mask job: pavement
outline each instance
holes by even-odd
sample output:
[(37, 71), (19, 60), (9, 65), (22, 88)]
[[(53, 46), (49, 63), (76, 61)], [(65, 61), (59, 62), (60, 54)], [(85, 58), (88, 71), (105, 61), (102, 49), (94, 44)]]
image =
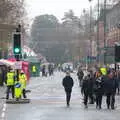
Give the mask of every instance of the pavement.
[(89, 104), (88, 109), (84, 109), (84, 106), (82, 102), (83, 100), (82, 101), (83, 98), (80, 93), (80, 89), (78, 86), (78, 82), (77, 78), (76, 73), (73, 73), (72, 76), (74, 80), (74, 84), (75, 83), (73, 88), (71, 100), (71, 104), (69, 108), (66, 107), (65, 98), (65, 93), (62, 84), (62, 78), (65, 76), (64, 73), (57, 72), (53, 75), (55, 76), (47, 77), (41, 77), (31, 78), (29, 85), (26, 88), (31, 90), (31, 93), (28, 93), (28, 98), (32, 99), (30, 104), (5, 104), (5, 100), (2, 100), (2, 105), (3, 107), (1, 113), (1, 119), (4, 120), (102, 120), (119, 120), (120, 116), (120, 96), (116, 96), (116, 104), (117, 108), (114, 110), (107, 110), (106, 107), (105, 102), (105, 98), (104, 96), (102, 108), (101, 110), (96, 110), (95, 105), (90, 105)]

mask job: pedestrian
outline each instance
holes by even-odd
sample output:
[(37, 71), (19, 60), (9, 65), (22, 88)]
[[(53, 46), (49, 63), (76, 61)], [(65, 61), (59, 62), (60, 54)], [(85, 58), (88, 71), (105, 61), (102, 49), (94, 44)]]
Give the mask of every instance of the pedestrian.
[(43, 65), (42, 70), (42, 76), (46, 76), (46, 72), (45, 74), (46, 70), (45, 72), (46, 67), (47, 66)]
[(62, 84), (64, 87), (66, 95), (66, 99), (67, 107), (71, 106), (70, 105), (70, 101), (72, 90), (73, 84), (74, 86), (74, 82), (72, 78), (73, 77), (71, 77), (69, 72), (66, 72), (66, 75), (63, 79)]
[(106, 99), (107, 108), (110, 109), (111, 106), (111, 109), (115, 109), (115, 105), (114, 107), (115, 101), (115, 97), (117, 86), (117, 82), (116, 78), (114, 74), (114, 72), (108, 71), (108, 75), (107, 76), (105, 80), (104, 78), (104, 87), (103, 85), (105, 93), (107, 98)]
[(36, 75), (37, 69), (35, 65), (33, 65), (32, 68), (32, 72), (34, 77), (36, 77)]
[(117, 84), (118, 82), (117, 86), (118, 84), (117, 89), (117, 93), (119, 96), (120, 92), (120, 71), (118, 70), (116, 74), (117, 74)]
[(95, 80), (94, 75), (92, 70), (89, 70), (88, 74), (89, 72), (89, 79), (90, 77), (89, 82), (89, 104), (94, 104), (94, 88), (93, 90)]
[(84, 77), (83, 82), (81, 89), (81, 92), (84, 97), (84, 102), (85, 108), (88, 108), (88, 104), (87, 106), (88, 102), (88, 98), (91, 98), (92, 101), (89, 103), (93, 104), (93, 82), (90, 77), (90, 74), (89, 73)]
[(15, 75), (14, 71), (12, 69), (8, 71), (7, 76), (6, 85), (7, 83), (7, 93), (6, 91), (7, 95), (6, 93), (6, 99), (9, 99), (9, 94), (11, 89), (12, 94), (12, 98), (14, 98), (14, 87)]
[(77, 74), (79, 82), (79, 87), (81, 87), (84, 74), (82, 70), (79, 68)]
[(97, 73), (96, 79), (95, 77), (94, 90), (96, 98), (96, 108), (102, 109), (101, 108), (102, 102), (103, 92), (104, 94), (103, 83), (102, 74), (99, 70)]
[(48, 67), (49, 76), (53, 75), (53, 69), (54, 69), (52, 64), (49, 64)]

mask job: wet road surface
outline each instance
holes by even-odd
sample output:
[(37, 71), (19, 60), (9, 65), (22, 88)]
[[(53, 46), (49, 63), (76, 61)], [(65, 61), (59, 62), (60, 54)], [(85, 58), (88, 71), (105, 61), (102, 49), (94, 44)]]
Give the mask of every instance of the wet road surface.
[[(3, 99), (1, 106), (1, 120), (119, 120), (120, 118), (120, 105), (119, 107), (120, 101), (120, 96), (117, 96), (116, 99), (117, 106), (116, 110), (107, 110), (105, 104), (103, 104), (102, 109), (103, 110), (96, 110), (95, 105), (89, 105), (88, 109), (84, 109), (84, 107), (82, 101), (82, 97), (80, 93), (80, 88), (78, 87), (78, 83), (77, 78), (75, 73), (71, 74), (74, 79), (75, 85), (74, 84), (72, 95), (70, 108), (67, 108), (66, 106), (65, 99), (65, 95), (64, 90), (61, 83), (64, 76), (64, 74), (62, 73), (57, 72), (53, 75), (55, 76), (47, 77), (41, 77), (31, 78), (30, 82), (27, 88), (31, 90), (31, 93), (29, 93), (28, 98), (29, 98), (31, 99), (31, 103), (27, 104), (5, 104), (5, 102)], [(103, 103), (106, 103), (104, 98)]]

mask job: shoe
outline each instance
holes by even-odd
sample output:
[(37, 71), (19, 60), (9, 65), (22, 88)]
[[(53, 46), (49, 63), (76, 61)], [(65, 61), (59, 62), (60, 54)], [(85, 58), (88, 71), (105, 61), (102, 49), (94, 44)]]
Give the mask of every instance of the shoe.
[(102, 109), (100, 105), (99, 108), (100, 109)]
[(84, 108), (88, 108), (87, 104), (86, 106), (85, 104)]
[(98, 105), (96, 105), (96, 110), (98, 107)]
[(67, 107), (71, 106), (69, 105), (71, 104), (67, 103)]
[(111, 109), (114, 110), (116, 108), (113, 106), (111, 106)]
[(107, 105), (107, 109), (110, 109), (109, 105), (108, 107)]
[(89, 104), (94, 104), (94, 102), (90, 102)]
[(16, 98), (16, 101), (19, 101), (19, 98)]

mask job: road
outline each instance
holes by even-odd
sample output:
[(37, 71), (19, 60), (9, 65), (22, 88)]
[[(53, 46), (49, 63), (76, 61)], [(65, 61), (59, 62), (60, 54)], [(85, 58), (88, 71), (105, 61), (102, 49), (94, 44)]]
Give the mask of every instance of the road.
[[(78, 83), (76, 75), (73, 72), (72, 77), (74, 78), (74, 82), (75, 84), (73, 88), (71, 103), (70, 109), (66, 107), (65, 99), (65, 95), (64, 90), (61, 84), (62, 80), (63, 76), (64, 78), (64, 73), (57, 72), (53, 75), (55, 76), (47, 77), (41, 77), (31, 78), (29, 85), (26, 88), (31, 90), (31, 94), (30, 92), (27, 97), (31, 99), (31, 103), (27, 104), (5, 104), (5, 100), (0, 101), (2, 106), (0, 110), (1, 114), (1, 118), (0, 120), (102, 120), (118, 120), (120, 117), (120, 108), (119, 104), (120, 104), (119, 96), (116, 97), (116, 100), (117, 106), (116, 110), (108, 110), (106, 109), (106, 105), (104, 103), (103, 105), (101, 110), (96, 110), (95, 105), (89, 105), (88, 109), (84, 109), (84, 107), (82, 101), (82, 97), (80, 93), (80, 88), (78, 87)], [(105, 103), (105, 99), (102, 102)]]

